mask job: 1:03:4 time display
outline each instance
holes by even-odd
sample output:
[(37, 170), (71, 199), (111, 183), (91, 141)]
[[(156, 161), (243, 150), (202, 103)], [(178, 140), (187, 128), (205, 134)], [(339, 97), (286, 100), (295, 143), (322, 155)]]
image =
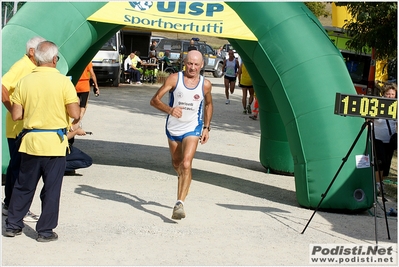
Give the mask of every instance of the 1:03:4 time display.
[(346, 95), (338, 93), (336, 95), (335, 109), (334, 113), (339, 115), (348, 116), (358, 116), (368, 118), (397, 119), (397, 99), (363, 95)]

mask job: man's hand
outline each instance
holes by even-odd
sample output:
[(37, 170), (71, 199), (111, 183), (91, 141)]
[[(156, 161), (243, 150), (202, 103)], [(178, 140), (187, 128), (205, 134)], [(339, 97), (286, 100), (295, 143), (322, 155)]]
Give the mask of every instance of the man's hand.
[(82, 136), (86, 135), (86, 130), (85, 132), (82, 128), (78, 128), (77, 130), (76, 128), (76, 134), (80, 136)]
[(173, 108), (172, 107), (170, 114), (171, 115), (174, 117), (179, 118), (183, 117), (182, 116), (183, 108), (181, 106), (177, 106)]
[(206, 143), (209, 139), (209, 133), (208, 129), (203, 129), (202, 134), (200, 137), (200, 142), (202, 145)]

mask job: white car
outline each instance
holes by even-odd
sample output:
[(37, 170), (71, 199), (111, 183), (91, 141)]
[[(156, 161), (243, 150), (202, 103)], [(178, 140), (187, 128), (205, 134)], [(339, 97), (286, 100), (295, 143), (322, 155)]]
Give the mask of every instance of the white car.
[(154, 40), (155, 41), (157, 42), (157, 46), (162, 39), (167, 39), (166, 37), (158, 36), (151, 36), (150, 41), (150, 46)]

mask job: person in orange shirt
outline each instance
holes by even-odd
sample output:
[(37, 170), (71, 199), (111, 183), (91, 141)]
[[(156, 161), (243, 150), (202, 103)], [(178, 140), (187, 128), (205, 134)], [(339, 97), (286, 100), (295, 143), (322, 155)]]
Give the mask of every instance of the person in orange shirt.
[(93, 69), (92, 62), (90, 62), (85, 69), (75, 87), (78, 96), (80, 101), (80, 121), (82, 121), (84, 115), (86, 110), (90, 91), (90, 79), (92, 79), (94, 83), (95, 89), (96, 87), (95, 93), (97, 97), (100, 93), (100, 91), (97, 82), (96, 76)]

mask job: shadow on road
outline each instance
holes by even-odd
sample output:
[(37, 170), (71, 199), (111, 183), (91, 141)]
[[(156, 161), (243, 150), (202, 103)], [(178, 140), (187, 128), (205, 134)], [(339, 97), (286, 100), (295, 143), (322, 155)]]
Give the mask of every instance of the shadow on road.
[(158, 212), (148, 209), (144, 206), (155, 206), (164, 207), (169, 209), (170, 207), (161, 204), (153, 201), (147, 201), (135, 195), (130, 194), (130, 193), (111, 190), (102, 189), (87, 185), (79, 185), (79, 187), (75, 189), (75, 193), (79, 194), (84, 196), (91, 197), (98, 199), (102, 199), (120, 202), (126, 204), (128, 204), (137, 209), (142, 211), (153, 215), (162, 219), (166, 223), (176, 223), (176, 222), (166, 217)]
[[(75, 141), (80, 149), (92, 156), (94, 164), (139, 168), (146, 169), (175, 176), (175, 172), (171, 165), (169, 151), (167, 148), (154, 146), (91, 140), (79, 140)], [(193, 180), (206, 183), (236, 191), (242, 193), (280, 203), (293, 206), (298, 206), (294, 191), (288, 190), (281, 188), (248, 180), (244, 177), (235, 177), (218, 173), (218, 170), (208, 171), (193, 168)], [(266, 170), (258, 162), (235, 157), (206, 153), (197, 151), (195, 158), (246, 169), (259, 172), (266, 174)], [(293, 177), (284, 177), (284, 179), (293, 179)], [(118, 154), (113, 152), (118, 150)]]

